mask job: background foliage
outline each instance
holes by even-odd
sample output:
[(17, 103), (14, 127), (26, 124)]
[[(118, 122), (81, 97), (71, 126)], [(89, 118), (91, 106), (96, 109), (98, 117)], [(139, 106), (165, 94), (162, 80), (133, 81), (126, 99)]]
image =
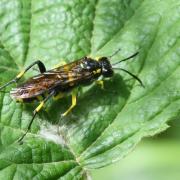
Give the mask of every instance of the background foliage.
[(131, 154), (119, 162), (111, 165), (104, 168), (94, 170), (91, 172), (93, 180), (100, 180), (98, 179), (108, 180), (110, 179), (117, 180), (121, 179), (126, 180), (140, 180), (138, 179), (147, 180), (166, 180), (179, 179), (180, 175), (180, 144), (179, 140), (180, 136), (179, 130), (180, 126), (179, 119), (170, 122), (170, 128), (166, 131), (151, 138), (145, 138)]
[[(86, 55), (97, 56), (108, 56), (121, 47), (121, 52), (112, 58), (113, 63), (138, 51), (139, 55), (134, 61), (122, 63), (121, 66), (138, 75), (144, 83), (147, 88), (142, 88), (132, 79), (128, 75), (118, 71), (114, 77), (105, 83), (105, 91), (96, 86), (85, 88), (78, 100), (78, 105), (66, 119), (61, 120), (60, 115), (70, 105), (70, 99), (66, 98), (59, 102), (49, 102), (47, 108), (38, 116), (33, 124), (31, 132), (27, 136), (23, 145), (19, 145), (16, 141), (25, 131), (32, 116), (32, 111), (37, 104), (28, 105), (18, 104), (11, 99), (8, 94), (0, 94), (0, 178), (5, 177), (9, 179), (73, 179), (81, 179), (87, 177), (87, 170), (102, 167), (121, 159), (130, 152), (141, 139), (146, 136), (151, 136), (166, 129), (168, 121), (179, 117), (180, 108), (180, 65), (180, 44), (179, 40), (180, 34), (180, 0), (115, 0), (111, 1), (105, 0), (72, 0), (68, 1), (57, 0), (53, 1), (47, 0), (0, 0), (0, 79), (2, 84), (14, 77), (22, 68), (30, 64), (36, 59), (41, 59), (49, 69), (64, 59), (68, 62)], [(60, 129), (56, 131), (59, 123)]]

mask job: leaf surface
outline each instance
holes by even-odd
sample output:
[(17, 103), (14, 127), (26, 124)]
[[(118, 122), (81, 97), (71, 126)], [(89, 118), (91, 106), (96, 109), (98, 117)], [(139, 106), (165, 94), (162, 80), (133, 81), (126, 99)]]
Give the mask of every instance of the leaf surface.
[[(151, 136), (164, 130), (168, 127), (167, 122), (174, 118), (179, 118), (180, 104), (180, 2), (176, 0), (132, 0), (115, 0), (111, 1), (105, 0), (80, 1), (76, 0), (72, 1), (24, 0), (1, 0), (0, 5), (0, 80), (2, 84), (13, 78), (18, 72), (31, 63), (38, 59), (42, 60), (49, 69), (63, 60), (70, 62), (89, 54), (93, 57), (100, 56), (109, 56), (119, 48), (122, 50), (111, 59), (112, 63), (129, 56), (138, 51), (139, 55), (133, 60), (117, 65), (137, 75), (143, 82), (146, 88), (143, 88), (127, 74), (118, 70), (113, 78), (105, 81), (105, 91), (95, 85), (85, 88), (78, 98), (78, 104), (66, 118), (62, 120), (61, 115), (70, 105), (70, 96), (56, 102), (48, 102), (46, 109), (40, 113), (33, 123), (31, 130), (26, 137), (23, 146), (17, 143), (18, 138), (24, 133), (32, 117), (32, 111), (38, 104), (19, 104), (12, 100), (7, 93), (0, 93), (0, 177), (7, 177), (7, 179), (64, 179), (83, 179), (87, 177), (87, 170), (102, 167), (112, 163), (126, 156), (143, 137)], [(28, 76), (36, 73), (32, 70)]]

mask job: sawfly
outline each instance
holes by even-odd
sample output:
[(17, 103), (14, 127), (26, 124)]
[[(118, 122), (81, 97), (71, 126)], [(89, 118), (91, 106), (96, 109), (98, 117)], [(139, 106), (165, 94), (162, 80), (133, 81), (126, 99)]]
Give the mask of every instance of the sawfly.
[(143, 86), (142, 82), (137, 76), (126, 70), (115, 66), (116, 65), (122, 62), (130, 59), (136, 56), (138, 52), (120, 61), (112, 64), (110, 62), (111, 57), (115, 55), (119, 50), (111, 56), (107, 57), (94, 58), (88, 57), (84, 57), (80, 59), (67, 64), (58, 66), (50, 70), (46, 70), (45, 65), (39, 60), (36, 61), (29, 66), (24, 70), (19, 73), (15, 78), (8, 82), (4, 85), (0, 87), (0, 91), (6, 87), (11, 84), (16, 83), (23, 77), (23, 75), (35, 65), (37, 65), (39, 69), (40, 73), (37, 75), (30, 78), (26, 81), (10, 91), (10, 96), (14, 99), (19, 102), (30, 102), (34, 100), (40, 101), (40, 103), (33, 112), (33, 116), (28, 126), (26, 131), (19, 140), (20, 143), (23, 139), (30, 129), (34, 119), (37, 114), (43, 107), (48, 100), (53, 97), (56, 98), (62, 98), (70, 92), (72, 96), (72, 103), (70, 107), (61, 115), (64, 117), (73, 109), (76, 104), (76, 88), (80, 86), (88, 85), (94, 82), (100, 83), (103, 87), (103, 79), (99, 80), (100, 77), (105, 78), (113, 76), (115, 70), (121, 70), (127, 73), (134, 78)]

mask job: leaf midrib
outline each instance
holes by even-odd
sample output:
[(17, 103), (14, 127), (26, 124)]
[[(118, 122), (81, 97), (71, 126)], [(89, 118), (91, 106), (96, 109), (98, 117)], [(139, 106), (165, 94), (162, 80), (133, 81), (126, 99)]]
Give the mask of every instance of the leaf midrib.
[[(29, 26), (29, 28), (28, 35), (29, 33), (28, 37), (28, 41), (26, 43), (27, 46), (24, 47), (26, 47), (24, 57), (23, 66), (24, 66), (27, 60), (28, 55), (29, 51), (30, 42), (31, 32), (31, 26), (32, 22), (31, 24), (32, 18), (32, 0), (28, 1), (30, 2), (30, 11), (29, 9), (30, 13), (30, 19), (29, 23), (30, 21)], [(23, 27), (23, 24), (22, 25)]]

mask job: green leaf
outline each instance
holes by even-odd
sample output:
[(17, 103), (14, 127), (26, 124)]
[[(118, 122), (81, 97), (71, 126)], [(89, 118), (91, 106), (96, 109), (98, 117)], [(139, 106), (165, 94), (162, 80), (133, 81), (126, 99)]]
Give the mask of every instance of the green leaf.
[(115, 180), (124, 179), (135, 179), (160, 180), (164, 180), (179, 179), (180, 175), (179, 169), (180, 165), (180, 150), (180, 145), (179, 140), (177, 141), (172, 138), (171, 139), (171, 140), (158, 139), (153, 138), (153, 141), (148, 139), (148, 141), (144, 141), (127, 157), (120, 162), (111, 165), (107, 167), (101, 169), (97, 169), (92, 171), (92, 178), (95, 180), (104, 179), (102, 180), (107, 180), (111, 179)]
[[(86, 170), (102, 167), (121, 159), (128, 154), (143, 137), (151, 136), (164, 130), (168, 127), (167, 122), (175, 118), (179, 118), (180, 108), (180, 40), (180, 4), (179, 0), (116, 0), (110, 1), (106, 0), (100, 1), (96, 0), (86, 1), (75, 0), (71, 1), (53, 0), (55, 1), (43, 0), (36, 1), (30, 0), (0, 0), (0, 79), (1, 85), (12, 78), (23, 68), (38, 59), (42, 60), (49, 69), (63, 60), (69, 62), (89, 54), (93, 57), (98, 56), (109, 56), (120, 48), (120, 52), (111, 59), (112, 63), (129, 56), (138, 51), (138, 57), (131, 61), (124, 62), (118, 65), (137, 75), (145, 85), (144, 89), (126, 73), (118, 71), (112, 79), (105, 81), (105, 91), (95, 85), (85, 88), (78, 98), (78, 104), (66, 118), (62, 120), (61, 115), (70, 105), (70, 96), (55, 102), (48, 102), (46, 109), (39, 114), (33, 123), (31, 130), (27, 135), (22, 146), (16, 142), (25, 131), (32, 117), (32, 112), (38, 103), (26, 104), (19, 104), (10, 98), (8, 93), (0, 93), (0, 177), (8, 177), (5, 179), (74, 179), (84, 179), (88, 176)], [(37, 74), (32, 70), (28, 75)]]

